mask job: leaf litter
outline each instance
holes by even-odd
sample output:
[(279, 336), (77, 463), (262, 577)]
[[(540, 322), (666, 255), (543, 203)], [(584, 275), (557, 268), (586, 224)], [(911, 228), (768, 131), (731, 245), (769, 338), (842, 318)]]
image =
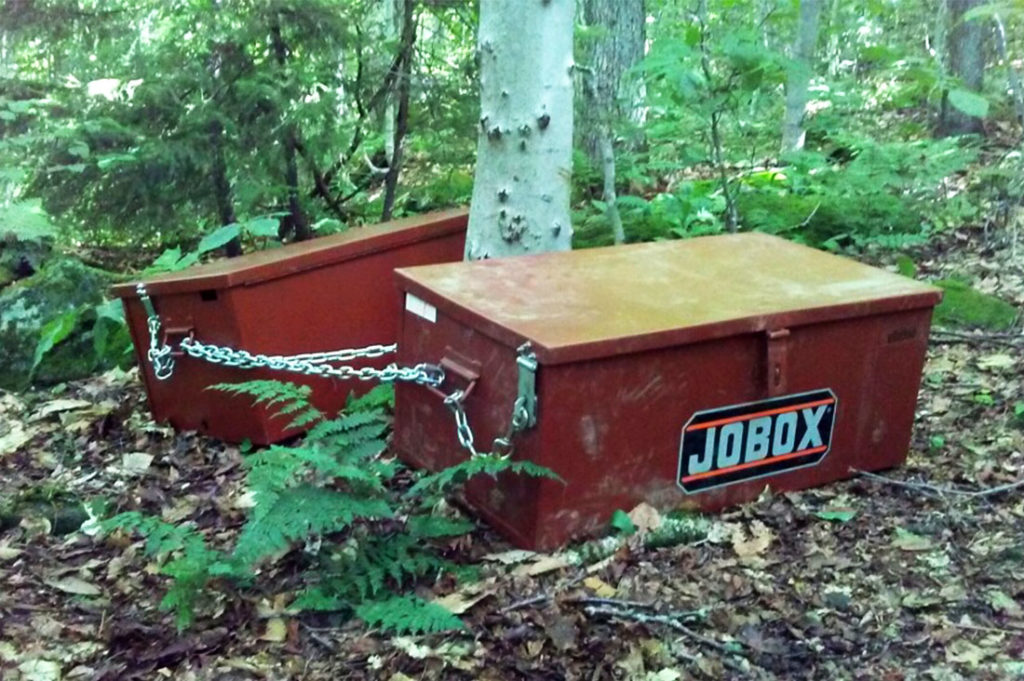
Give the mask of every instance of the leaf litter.
[[(169, 521), (193, 521), (214, 543), (233, 536), (247, 506), (238, 448), (187, 433), (178, 434), (150, 420), (136, 372), (118, 373), (16, 396), (0, 392), (0, 647), (0, 677), (5, 679), (280, 678), (331, 679), (626, 679), (638, 681), (688, 679), (881, 679), (888, 681), (1022, 678), (1024, 668), (1024, 489), (1011, 486), (1024, 477), (1024, 380), (1019, 369), (1023, 345), (988, 345), (983, 334), (966, 334), (976, 340), (931, 344), (909, 459), (903, 468), (792, 494), (765, 494), (757, 502), (708, 518), (703, 537), (653, 549), (647, 539), (659, 532), (667, 517), (647, 505), (623, 511), (632, 533), (547, 555), (514, 549), (485, 527), (453, 543), (451, 558), (477, 568), (479, 580), (460, 583), (449, 577), (417, 586), (419, 595), (445, 604), (465, 619), (466, 631), (417, 637), (388, 637), (336, 616), (309, 616), (288, 610), (295, 584), (287, 560), (260, 575), (256, 592), (223, 589), (207, 592), (194, 627), (180, 634), (158, 606), (163, 590), (158, 564), (144, 558), (139, 542), (121, 535), (94, 537), (87, 512), (77, 528), (58, 535), (59, 516), (91, 499), (143, 508)], [(956, 259), (943, 247), (919, 257), (920, 271), (933, 278), (977, 273), (985, 290), (1024, 304), (1024, 271), (1007, 249), (981, 249), (968, 233), (955, 237)]]

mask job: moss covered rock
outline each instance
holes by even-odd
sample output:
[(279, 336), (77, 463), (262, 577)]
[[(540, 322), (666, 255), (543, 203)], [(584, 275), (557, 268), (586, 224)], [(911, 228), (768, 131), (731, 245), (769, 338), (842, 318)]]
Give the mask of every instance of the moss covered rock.
[(944, 290), (944, 298), (935, 311), (935, 322), (940, 325), (974, 326), (1001, 331), (1009, 329), (1016, 322), (1019, 313), (1016, 307), (994, 296), (978, 291), (963, 281), (951, 279), (933, 282)]
[[(63, 259), (50, 262), (32, 276), (9, 285), (0, 292), (0, 389), (19, 390), (28, 386), (35, 349), (43, 326), (61, 315), (85, 305), (93, 305), (102, 301), (106, 290), (116, 279), (116, 275), (89, 267), (75, 260)], [(57, 346), (43, 362), (35, 377), (38, 383), (53, 383), (87, 376), (93, 371), (96, 362), (90, 334), (76, 334)]]

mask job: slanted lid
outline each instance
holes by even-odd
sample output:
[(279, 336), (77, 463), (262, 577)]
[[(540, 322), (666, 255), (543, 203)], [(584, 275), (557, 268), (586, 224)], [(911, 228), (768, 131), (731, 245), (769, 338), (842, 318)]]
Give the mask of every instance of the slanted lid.
[(941, 289), (895, 274), (768, 235), (748, 233), (470, 262), (405, 268), (397, 271), (401, 288), (436, 306), (438, 310), (510, 346), (531, 340), (542, 363), (555, 364), (655, 349), (729, 336), (861, 316), (933, 306), (941, 299)]
[[(461, 208), (405, 218), (371, 226), (352, 228), (342, 233), (287, 245), (276, 249), (251, 253), (236, 258), (222, 259), (177, 272), (162, 274), (143, 280), (151, 295), (182, 293), (204, 290), (219, 290), (261, 282), (341, 262), (358, 257), (420, 241), (437, 238), (466, 230), (469, 210)], [(136, 296), (137, 281), (112, 286), (111, 293), (118, 297)]]

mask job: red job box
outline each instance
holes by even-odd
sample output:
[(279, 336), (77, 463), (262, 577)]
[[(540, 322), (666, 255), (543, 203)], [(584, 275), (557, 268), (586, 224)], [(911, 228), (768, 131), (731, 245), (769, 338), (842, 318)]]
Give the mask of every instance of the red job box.
[(442, 362), (446, 379), (439, 389), (398, 384), (394, 443), (403, 459), (434, 470), (468, 456), (458, 439), (454, 416), (459, 405), (479, 450), (490, 451), (492, 441), (508, 434), (515, 413), (514, 457), (549, 467), (562, 481), (510, 475), (472, 480), (467, 489), (468, 502), (519, 546), (546, 550), (605, 527), (613, 512), (645, 501), (663, 509), (685, 507), (710, 510), (755, 499), (764, 489), (797, 490), (848, 477), (853, 469), (877, 470), (900, 465), (907, 453), (932, 312), (942, 294), (932, 286), (771, 236), (751, 233), (404, 269), (397, 276), (406, 301), (399, 338), (399, 363)]
[[(396, 342), (400, 301), (393, 283), (393, 270), (398, 267), (462, 260), (468, 211), (459, 209), (352, 229), (339, 234), (198, 266), (184, 271), (157, 276), (143, 281), (161, 323), (160, 342), (173, 346), (189, 335), (204, 343), (270, 355), (291, 355)], [(285, 430), (290, 417), (272, 417), (265, 407), (251, 405), (251, 398), (206, 390), (209, 385), (272, 378), (313, 386), (312, 403), (329, 414), (342, 408), (351, 391), (362, 392), (374, 385), (353, 380), (335, 380), (262, 369), (245, 370), (213, 364), (187, 356), (176, 356), (173, 373), (163, 381), (157, 378), (146, 354), (150, 343), (146, 312), (134, 282), (115, 286), (112, 293), (122, 298), (154, 419), (184, 430), (196, 430), (231, 442), (250, 440), (257, 444), (274, 443), (293, 433)], [(358, 366), (382, 366), (394, 361), (394, 356), (357, 361)]]

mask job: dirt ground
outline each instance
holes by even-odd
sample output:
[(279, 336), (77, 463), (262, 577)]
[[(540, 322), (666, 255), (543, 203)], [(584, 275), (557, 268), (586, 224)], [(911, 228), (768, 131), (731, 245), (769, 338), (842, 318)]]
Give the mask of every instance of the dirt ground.
[[(0, 498), (9, 510), (0, 522), (0, 679), (46, 681), (57, 679), (579, 679), (588, 680), (763, 679), (978, 680), (1024, 678), (1024, 486), (1014, 486), (1024, 475), (1024, 388), (1019, 367), (1024, 336), (963, 331), (934, 337), (925, 373), (912, 448), (906, 465), (877, 477), (864, 476), (802, 493), (771, 496), (709, 519), (708, 536), (690, 544), (650, 550), (631, 540), (605, 560), (569, 567), (563, 557), (518, 554), (485, 527), (450, 544), (455, 559), (481, 564), (482, 581), (461, 586), (446, 578), (420, 595), (445, 597), (463, 612), (464, 632), (399, 638), (370, 631), (354, 621), (328, 616), (290, 616), (284, 608), (291, 582), (285, 566), (244, 591), (220, 584), (201, 605), (195, 627), (178, 635), (170, 615), (157, 609), (164, 582), (137, 542), (125, 537), (96, 538), (78, 528), (84, 519), (77, 502), (101, 496), (114, 505), (149, 508), (171, 521), (191, 519), (212, 535), (232, 533), (241, 524), (241, 456), (237, 448), (151, 423), (135, 372), (106, 374), (84, 382), (18, 395), (0, 393)], [(977, 232), (961, 232), (917, 259), (923, 277), (962, 274), (1017, 305), (1024, 303), (1024, 270), (1010, 245), (990, 247)]]

